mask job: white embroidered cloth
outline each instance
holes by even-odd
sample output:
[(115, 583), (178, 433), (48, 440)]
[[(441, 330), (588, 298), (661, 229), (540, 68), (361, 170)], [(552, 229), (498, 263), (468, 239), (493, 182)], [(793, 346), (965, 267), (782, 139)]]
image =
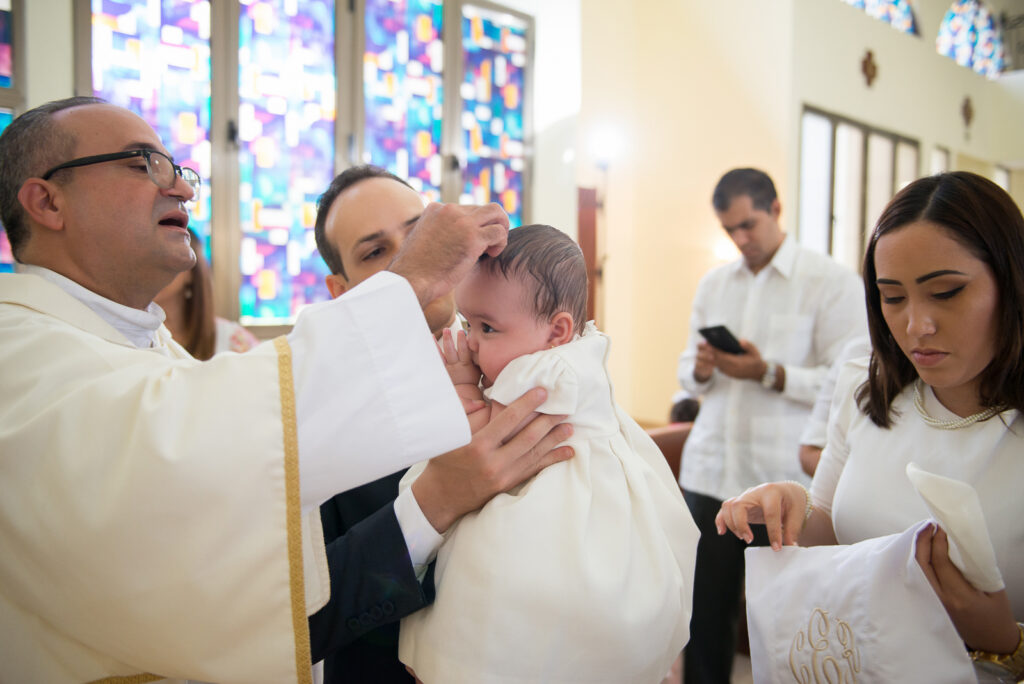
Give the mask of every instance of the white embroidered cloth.
[(928, 682), (932, 684), (958, 684), (977, 681), (965, 647), (914, 557), (915, 536), (927, 522), (923, 521), (901, 533), (844, 546), (786, 547), (776, 553), (767, 547), (746, 549), (746, 597), (752, 668), (756, 684), (847, 682)]

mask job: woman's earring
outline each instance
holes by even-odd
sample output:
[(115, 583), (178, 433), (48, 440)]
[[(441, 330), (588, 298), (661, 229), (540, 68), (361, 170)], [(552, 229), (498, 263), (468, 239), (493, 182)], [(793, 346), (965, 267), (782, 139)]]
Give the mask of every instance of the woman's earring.
[(189, 285), (184, 291), (183, 295), (186, 300), (191, 299), (193, 295), (192, 289)]

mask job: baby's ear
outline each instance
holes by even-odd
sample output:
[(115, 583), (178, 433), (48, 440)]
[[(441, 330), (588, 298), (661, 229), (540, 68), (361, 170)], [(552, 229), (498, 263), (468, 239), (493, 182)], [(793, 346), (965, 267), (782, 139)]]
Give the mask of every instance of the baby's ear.
[(574, 331), (574, 325), (572, 316), (567, 312), (558, 312), (551, 318), (550, 325), (549, 343), (551, 347), (559, 346), (568, 342), (572, 339)]

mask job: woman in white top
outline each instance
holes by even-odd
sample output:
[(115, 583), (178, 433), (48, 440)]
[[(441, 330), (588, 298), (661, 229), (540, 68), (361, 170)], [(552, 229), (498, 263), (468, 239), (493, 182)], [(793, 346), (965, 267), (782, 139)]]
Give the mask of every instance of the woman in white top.
[(749, 542), (751, 523), (765, 523), (774, 548), (799, 541), (801, 545), (851, 543), (900, 532), (930, 515), (904, 473), (910, 460), (928, 471), (970, 483), (977, 491), (1007, 589), (989, 594), (975, 589), (949, 560), (947, 535), (940, 529), (926, 528), (917, 539), (917, 560), (967, 647), (980, 659), (997, 660), (1018, 679), (1024, 676), (1024, 628), (1016, 622), (1024, 617), (1024, 499), (1019, 492), (1024, 479), (1024, 288), (1024, 218), (1008, 194), (992, 182), (971, 173), (954, 172), (917, 180), (896, 195), (881, 215), (865, 254), (864, 279), (873, 352), (871, 358), (849, 364), (841, 374), (833, 404), (828, 441), (809, 494), (799, 483), (765, 483), (725, 502), (717, 519), (720, 535), (727, 529)]

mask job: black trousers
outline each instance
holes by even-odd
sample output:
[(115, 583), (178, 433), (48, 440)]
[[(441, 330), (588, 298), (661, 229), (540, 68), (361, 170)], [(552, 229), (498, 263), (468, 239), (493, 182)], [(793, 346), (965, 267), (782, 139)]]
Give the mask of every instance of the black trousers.
[[(694, 585), (693, 609), (690, 626), (690, 639), (685, 650), (683, 680), (686, 684), (729, 684), (736, 646), (739, 611), (742, 596), (745, 567), (743, 554), (747, 544), (728, 531), (722, 536), (718, 535), (714, 521), (723, 501), (707, 496), (691, 492), (684, 492), (684, 498), (701, 533), (697, 549)], [(769, 542), (764, 525), (751, 525), (755, 540), (750, 546), (767, 546)]]

